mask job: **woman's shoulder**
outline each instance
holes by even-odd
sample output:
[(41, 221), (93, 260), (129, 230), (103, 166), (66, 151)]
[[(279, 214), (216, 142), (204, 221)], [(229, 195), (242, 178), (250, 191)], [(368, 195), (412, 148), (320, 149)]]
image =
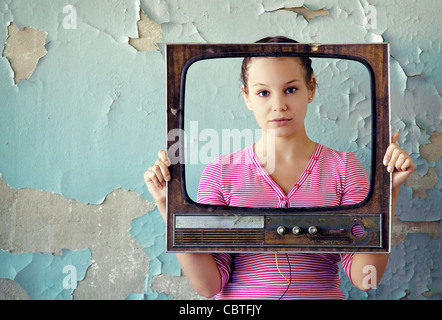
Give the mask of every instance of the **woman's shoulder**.
[(323, 159), (327, 160), (331, 160), (333, 159), (342, 162), (354, 161), (355, 160), (359, 161), (356, 157), (352, 151), (341, 151), (322, 145), (320, 146), (322, 147), (321, 154)]
[(320, 157), (320, 165), (322, 169), (326, 169), (328, 171), (339, 172), (358, 171), (364, 172), (363, 166), (361, 161), (357, 158), (353, 152), (349, 151), (341, 151), (337, 150), (327, 147), (323, 146)]
[(243, 149), (238, 150), (231, 153), (229, 153), (221, 154), (215, 157), (209, 164), (209, 166), (220, 166), (222, 167), (236, 165), (242, 165), (251, 163), (250, 148), (253, 148), (253, 144)]

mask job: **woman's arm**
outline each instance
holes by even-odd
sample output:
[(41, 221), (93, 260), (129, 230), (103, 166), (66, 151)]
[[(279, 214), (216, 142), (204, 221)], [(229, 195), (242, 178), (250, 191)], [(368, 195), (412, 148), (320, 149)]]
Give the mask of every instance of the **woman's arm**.
[[(354, 254), (353, 261), (351, 267), (351, 276), (353, 284), (361, 290), (366, 291), (376, 287), (380, 282), (386, 268), (388, 262), (389, 254)], [(416, 167), (412, 159), (407, 152), (401, 149), (396, 143), (399, 137), (399, 133), (397, 132), (393, 135), (392, 142), (385, 153), (383, 165), (387, 167), (387, 171), (393, 174), (392, 177), (392, 215), (393, 215), (397, 200), (400, 186), (404, 183), (415, 169)]]
[[(193, 287), (199, 295), (210, 298), (219, 292), (221, 287), (221, 277), (216, 263), (211, 253), (175, 253), (184, 273)], [(165, 151), (162, 150), (158, 152), (158, 158), (153, 166), (152, 166), (144, 173), (144, 179), (147, 187), (154, 199), (164, 221), (166, 221), (165, 190), (166, 181), (170, 181), (170, 174), (169, 170), (170, 162)]]

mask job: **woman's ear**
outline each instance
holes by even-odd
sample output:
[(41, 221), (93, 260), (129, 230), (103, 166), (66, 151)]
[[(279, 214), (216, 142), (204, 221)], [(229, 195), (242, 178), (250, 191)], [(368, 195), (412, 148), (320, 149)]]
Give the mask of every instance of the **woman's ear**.
[(241, 88), (241, 93), (243, 97), (244, 101), (246, 105), (249, 110), (252, 110), (252, 107), (250, 103), (247, 91), (244, 85), (242, 85)]
[(315, 95), (317, 82), (316, 83), (316, 78), (313, 74), (310, 81), (309, 85), (308, 83), (309, 97), (309, 102), (313, 101)]

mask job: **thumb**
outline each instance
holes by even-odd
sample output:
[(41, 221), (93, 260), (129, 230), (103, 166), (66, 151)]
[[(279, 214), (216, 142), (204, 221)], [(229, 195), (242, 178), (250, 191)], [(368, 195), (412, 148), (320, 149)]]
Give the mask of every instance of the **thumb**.
[(392, 143), (396, 143), (398, 141), (399, 137), (399, 132), (396, 131), (393, 135), (392, 138)]

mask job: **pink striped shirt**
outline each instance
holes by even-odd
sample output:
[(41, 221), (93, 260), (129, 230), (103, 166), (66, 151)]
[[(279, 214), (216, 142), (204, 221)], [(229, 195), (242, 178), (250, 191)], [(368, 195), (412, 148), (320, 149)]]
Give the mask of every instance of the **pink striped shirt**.
[[(206, 167), (200, 180), (197, 201), (201, 203), (233, 206), (274, 208), (279, 207), (332, 206), (358, 203), (364, 200), (368, 193), (369, 183), (362, 165), (353, 153), (336, 151), (318, 144), (305, 170), (287, 195), (278, 186), (260, 164), (254, 152), (254, 145), (228, 155), (219, 156)], [(351, 281), (350, 272), (353, 254), (321, 253), (291, 253), (287, 254), (257, 253), (213, 253), (221, 275), (222, 287), (216, 298), (221, 299), (280, 299), (283, 295), (283, 299), (344, 299), (345, 296), (340, 289), (339, 270), (338, 262), (341, 261), (344, 270)]]

